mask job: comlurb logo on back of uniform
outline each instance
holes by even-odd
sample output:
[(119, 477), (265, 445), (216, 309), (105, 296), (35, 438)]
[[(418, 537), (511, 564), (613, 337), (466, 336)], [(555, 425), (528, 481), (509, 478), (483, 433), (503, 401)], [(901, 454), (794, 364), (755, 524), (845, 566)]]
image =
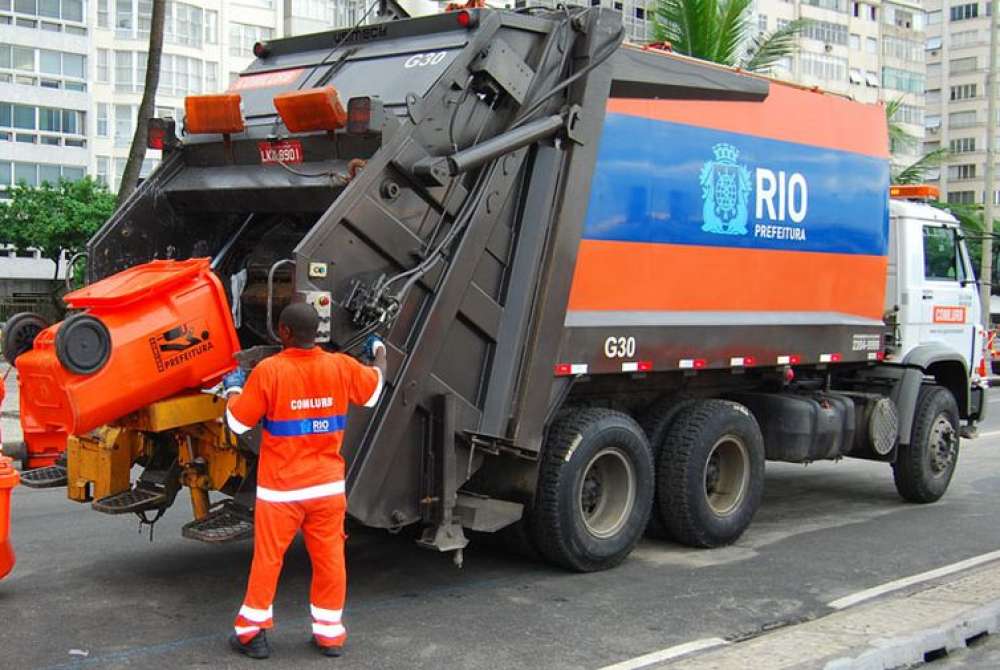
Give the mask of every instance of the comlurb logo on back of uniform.
[[(727, 142), (713, 145), (714, 160), (705, 161), (699, 175), (703, 202), (703, 232), (724, 235), (746, 235), (752, 231), (754, 237), (804, 242), (807, 233), (803, 227), (808, 208), (808, 185), (802, 173), (756, 167), (753, 172), (739, 162), (740, 150)], [(754, 224), (749, 227), (751, 191), (755, 193), (753, 212)]]

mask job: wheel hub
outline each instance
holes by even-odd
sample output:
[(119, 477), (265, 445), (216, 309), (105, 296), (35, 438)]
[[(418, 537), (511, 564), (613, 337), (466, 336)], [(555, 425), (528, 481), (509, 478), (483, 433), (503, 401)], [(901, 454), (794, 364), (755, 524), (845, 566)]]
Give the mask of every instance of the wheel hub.
[(584, 471), (584, 475), (580, 485), (579, 506), (582, 520), (588, 532), (595, 537), (604, 538), (610, 537), (620, 532), (629, 519), (633, 507), (636, 488), (636, 477), (632, 464), (623, 452), (618, 448), (610, 447), (600, 451), (591, 459)]
[(750, 461), (748, 448), (742, 440), (735, 436), (723, 436), (713, 447), (705, 466), (705, 490), (706, 500), (712, 512), (719, 516), (726, 516), (739, 507), (745, 497), (749, 486), (750, 468)]
[(945, 416), (938, 416), (932, 426), (928, 442), (928, 448), (932, 473), (937, 477), (947, 472), (953, 464), (957, 447), (957, 436), (953, 426)]

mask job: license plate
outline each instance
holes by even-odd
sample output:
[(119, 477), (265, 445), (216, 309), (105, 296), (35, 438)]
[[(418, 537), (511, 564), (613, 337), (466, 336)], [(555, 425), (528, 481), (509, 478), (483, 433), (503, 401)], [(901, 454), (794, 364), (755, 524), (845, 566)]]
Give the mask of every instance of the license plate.
[(286, 141), (269, 142), (265, 141), (258, 144), (261, 162), (262, 164), (275, 163), (297, 164), (303, 162), (303, 151), (301, 142), (297, 140), (284, 140)]

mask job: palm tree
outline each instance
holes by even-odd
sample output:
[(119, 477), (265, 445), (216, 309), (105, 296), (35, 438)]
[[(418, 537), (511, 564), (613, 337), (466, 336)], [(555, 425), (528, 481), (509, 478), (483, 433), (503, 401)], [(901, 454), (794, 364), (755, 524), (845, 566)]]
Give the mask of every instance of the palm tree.
[(654, 33), (656, 40), (669, 42), (675, 52), (755, 72), (767, 71), (779, 61), (795, 51), (797, 37), (810, 22), (806, 19), (797, 19), (773, 31), (756, 34), (750, 20), (754, 0), (658, 0), (655, 11)]
[(925, 181), (930, 172), (941, 165), (947, 158), (949, 154), (947, 149), (942, 148), (923, 154), (916, 160), (907, 164), (900, 164), (897, 159), (897, 154), (917, 146), (921, 140), (905, 130), (896, 119), (902, 104), (902, 97), (889, 101), (885, 104), (885, 111), (890, 143), (890, 150), (893, 155), (891, 162), (891, 173), (892, 183), (899, 184), (913, 184)]
[(164, 34), (166, 0), (152, 0), (150, 35), (143, 94), (138, 111), (137, 122), (128, 158), (121, 179), (117, 205), (122, 205), (135, 190), (147, 148), (148, 121), (153, 116), (156, 91), (158, 87)]

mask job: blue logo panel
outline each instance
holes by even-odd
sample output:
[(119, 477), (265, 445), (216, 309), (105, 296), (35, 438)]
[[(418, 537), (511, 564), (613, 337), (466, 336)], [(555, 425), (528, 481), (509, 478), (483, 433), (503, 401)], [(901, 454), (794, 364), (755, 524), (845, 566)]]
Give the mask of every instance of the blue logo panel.
[(585, 226), (584, 239), (874, 255), (887, 254), (889, 165), (886, 160), (860, 154), (613, 113), (606, 116)]
[(332, 415), (331, 416), (288, 420), (273, 420), (266, 417), (263, 421), (263, 427), (272, 435), (278, 437), (291, 437), (332, 433), (344, 430), (346, 423), (346, 415)]

